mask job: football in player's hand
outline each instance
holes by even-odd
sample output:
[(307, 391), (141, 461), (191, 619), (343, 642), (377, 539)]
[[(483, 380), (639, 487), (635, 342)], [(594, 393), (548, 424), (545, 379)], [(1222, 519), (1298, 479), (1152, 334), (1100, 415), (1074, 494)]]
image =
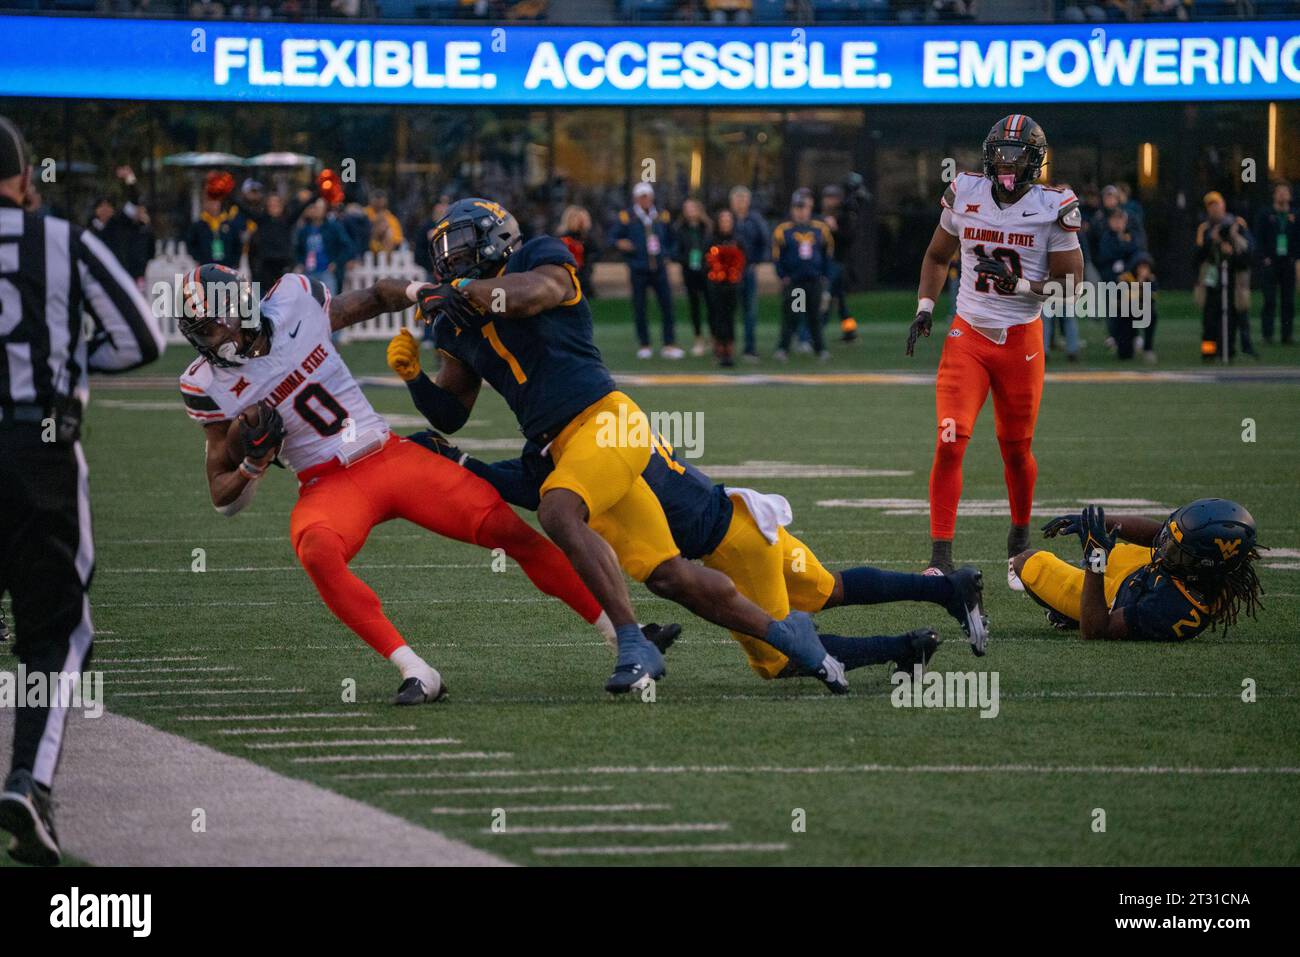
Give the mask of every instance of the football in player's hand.
[[(232, 424), (232, 428), (238, 426), (238, 444), (230, 447), (238, 450), (241, 456), (250, 458), (256, 461), (265, 461), (278, 450), (285, 436), (285, 428), (280, 414), (274, 407), (264, 401), (243, 410)], [(234, 443), (234, 439), (228, 437), (228, 442)]]

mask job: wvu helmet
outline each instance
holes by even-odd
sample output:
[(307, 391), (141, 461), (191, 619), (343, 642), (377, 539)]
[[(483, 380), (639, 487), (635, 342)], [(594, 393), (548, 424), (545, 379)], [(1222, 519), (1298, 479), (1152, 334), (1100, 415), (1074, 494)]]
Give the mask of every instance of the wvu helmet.
[(1175, 577), (1193, 583), (1206, 585), (1221, 579), (1256, 557), (1256, 524), (1249, 512), (1239, 504), (1225, 499), (1210, 498), (1195, 501), (1176, 510), (1171, 514), (1157, 535), (1154, 543), (1155, 559)]
[(1011, 114), (998, 121), (989, 132), (983, 143), (983, 174), (1007, 192), (1012, 192), (1037, 180), (1046, 160), (1047, 139), (1041, 127), (1026, 114)]
[(434, 278), (441, 283), (462, 278), (478, 279), (497, 275), (520, 242), (521, 232), (515, 217), (499, 204), (483, 198), (466, 198), (453, 203), (434, 227), (430, 236), (430, 249)]
[(251, 283), (232, 269), (221, 264), (209, 263), (197, 267), (186, 275), (181, 283), (178, 322), (178, 328), (199, 354), (216, 366), (231, 367), (242, 365), (250, 358), (248, 352), (261, 333), (271, 336), (270, 323), (262, 315)]

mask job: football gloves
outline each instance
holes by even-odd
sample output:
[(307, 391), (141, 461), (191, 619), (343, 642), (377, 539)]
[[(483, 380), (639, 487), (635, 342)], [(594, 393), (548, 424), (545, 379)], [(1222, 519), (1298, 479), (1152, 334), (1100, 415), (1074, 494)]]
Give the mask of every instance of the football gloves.
[(1115, 533), (1107, 530), (1103, 506), (1089, 504), (1081, 514), (1077, 532), (1083, 547), (1083, 553), (1086, 567), (1097, 572), (1104, 572), (1109, 554), (1118, 541)]
[(920, 336), (929, 337), (931, 332), (932, 312), (928, 310), (920, 310), (916, 315), (909, 328), (905, 356), (912, 356), (916, 341)]
[(261, 464), (270, 461), (282, 444), (286, 435), (286, 430), (282, 417), (276, 408), (265, 399), (240, 414), (240, 435), (245, 457)]
[(478, 329), (481, 324), (481, 314), (462, 292), (449, 283), (438, 283), (421, 287), (417, 293), (417, 303), (421, 316), (427, 324), (433, 324), (440, 315), (446, 316), (450, 322), (458, 328), (467, 331)]
[(405, 382), (409, 382), (417, 378), (421, 373), (419, 353), (420, 349), (419, 344), (408, 330), (404, 328), (388, 343), (386, 355), (387, 365)]
[(1082, 521), (1082, 515), (1076, 513), (1059, 516), (1051, 519), (1041, 527), (1044, 537), (1051, 538), (1061, 535), (1077, 535)]
[(999, 292), (1006, 294), (1015, 294), (1018, 278), (1009, 265), (1004, 261), (987, 257), (980, 257), (975, 267), (976, 273), (990, 281)]

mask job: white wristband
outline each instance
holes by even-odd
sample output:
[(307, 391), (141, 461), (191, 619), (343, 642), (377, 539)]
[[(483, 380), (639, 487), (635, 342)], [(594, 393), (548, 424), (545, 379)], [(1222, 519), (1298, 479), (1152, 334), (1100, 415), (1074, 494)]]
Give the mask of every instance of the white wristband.
[(1017, 281), (1015, 289), (1016, 293), (1022, 295), (1034, 295), (1030, 282), (1021, 276)]
[(265, 466), (260, 467), (254, 464), (246, 457), (240, 464), (238, 468), (239, 472), (247, 478), (251, 480), (259, 479), (265, 472)]
[(918, 302), (917, 312), (933, 312), (935, 307), (935, 301), (929, 298), (920, 298)]
[(414, 303), (418, 302), (418, 290), (429, 283), (421, 280), (413, 280), (406, 288), (406, 295), (410, 302)]

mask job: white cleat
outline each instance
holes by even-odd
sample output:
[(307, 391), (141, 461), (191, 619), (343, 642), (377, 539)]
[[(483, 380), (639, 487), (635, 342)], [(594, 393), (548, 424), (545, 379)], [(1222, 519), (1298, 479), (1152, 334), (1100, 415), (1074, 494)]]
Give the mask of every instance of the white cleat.
[(1009, 588), (1013, 591), (1018, 592), (1024, 592), (1025, 588), (1024, 584), (1019, 578), (1014, 569), (1013, 560), (1009, 558), (1007, 566), (1007, 580)]

